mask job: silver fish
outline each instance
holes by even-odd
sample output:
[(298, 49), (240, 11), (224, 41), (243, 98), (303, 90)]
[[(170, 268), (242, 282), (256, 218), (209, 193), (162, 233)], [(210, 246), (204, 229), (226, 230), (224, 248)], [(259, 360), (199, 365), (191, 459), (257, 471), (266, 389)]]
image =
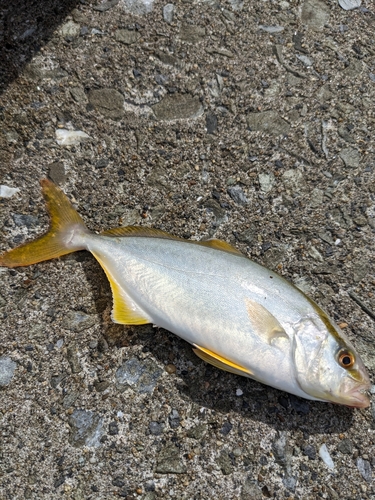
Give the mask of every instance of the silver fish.
[(109, 280), (113, 295), (112, 321), (124, 324), (142, 324), (151, 323), (171, 331), (192, 344), (194, 352), (202, 359), (221, 369), (250, 378), (307, 399), (325, 401), (361, 408), (368, 407), (370, 403), (366, 392), (370, 386), (369, 376), (360, 357), (347, 337), (317, 304), (298, 289), (277, 274), (251, 261), (232, 246), (220, 240), (197, 242), (184, 240), (159, 230), (132, 226), (112, 229), (98, 235), (90, 233), (64, 193), (47, 179), (40, 181), (51, 217), (51, 226), (48, 233), (36, 240), (9, 251), (0, 256), (0, 265), (8, 267), (24, 266), (83, 249), (90, 251), (102, 266)]

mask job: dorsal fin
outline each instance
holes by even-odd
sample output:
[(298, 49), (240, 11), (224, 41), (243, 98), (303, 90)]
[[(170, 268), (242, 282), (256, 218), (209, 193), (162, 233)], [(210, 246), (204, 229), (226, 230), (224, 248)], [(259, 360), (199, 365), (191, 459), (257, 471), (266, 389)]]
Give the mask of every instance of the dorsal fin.
[(99, 234), (104, 236), (117, 237), (141, 237), (160, 238), (180, 241), (188, 243), (195, 244), (238, 255), (244, 256), (241, 252), (227, 242), (217, 239), (211, 239), (204, 241), (187, 240), (173, 235), (162, 230), (141, 226), (127, 226), (123, 227), (119, 227), (106, 230)]
[(227, 242), (217, 239), (212, 239), (205, 241), (193, 242), (200, 244), (200, 245), (210, 247), (219, 250), (238, 255), (244, 256), (241, 252)]
[(99, 257), (97, 253), (93, 252), (92, 253), (99, 263), (105, 272), (111, 287), (113, 298), (113, 307), (111, 317), (113, 322), (128, 325), (138, 325), (151, 323), (151, 321), (144, 312), (119, 285), (116, 280), (111, 274), (105, 264), (103, 259)]
[(194, 344), (193, 352), (200, 358), (206, 362), (218, 368), (228, 372), (243, 376), (252, 377), (253, 373), (249, 370), (237, 364), (232, 362), (221, 356), (211, 351), (196, 344)]
[(141, 226), (126, 226), (122, 227), (119, 227), (106, 230), (99, 234), (106, 236), (121, 237), (141, 237), (160, 238), (177, 240), (184, 241), (183, 239), (166, 232), (162, 230)]

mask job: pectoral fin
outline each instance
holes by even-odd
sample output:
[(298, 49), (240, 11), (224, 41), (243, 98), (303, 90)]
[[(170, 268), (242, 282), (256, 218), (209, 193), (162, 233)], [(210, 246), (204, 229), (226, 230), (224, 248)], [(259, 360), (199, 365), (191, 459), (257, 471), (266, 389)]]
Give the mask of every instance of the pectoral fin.
[(104, 262), (95, 252), (92, 252), (105, 272), (111, 287), (113, 298), (113, 307), (111, 317), (113, 322), (128, 325), (137, 325), (146, 324), (152, 322), (147, 316), (131, 298), (120, 286), (112, 275), (111, 275)]
[(200, 358), (204, 361), (222, 370), (239, 375), (243, 376), (252, 377), (253, 373), (249, 370), (237, 364), (232, 362), (217, 354), (209, 350), (198, 345), (194, 344), (193, 352)]
[(266, 342), (271, 345), (276, 339), (281, 338), (289, 339), (288, 335), (275, 317), (264, 307), (261, 304), (246, 298), (246, 306), (250, 322), (256, 334)]

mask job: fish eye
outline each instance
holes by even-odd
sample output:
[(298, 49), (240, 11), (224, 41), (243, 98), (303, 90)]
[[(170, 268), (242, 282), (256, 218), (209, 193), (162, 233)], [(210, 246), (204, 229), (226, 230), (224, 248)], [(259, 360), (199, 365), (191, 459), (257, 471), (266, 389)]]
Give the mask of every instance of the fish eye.
[(345, 350), (339, 353), (338, 361), (340, 365), (344, 368), (348, 369), (352, 367), (354, 365), (355, 361), (354, 355), (350, 352), (349, 352)]

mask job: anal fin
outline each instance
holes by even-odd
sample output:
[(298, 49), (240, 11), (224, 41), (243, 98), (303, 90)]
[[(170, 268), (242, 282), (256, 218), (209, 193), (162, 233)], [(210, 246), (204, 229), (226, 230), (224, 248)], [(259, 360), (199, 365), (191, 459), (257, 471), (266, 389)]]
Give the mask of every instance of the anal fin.
[(221, 356), (209, 350), (198, 345), (194, 344), (193, 352), (200, 358), (204, 361), (222, 370), (235, 374), (243, 376), (252, 377), (253, 373), (249, 370), (237, 364), (232, 362)]
[(95, 258), (96, 258), (103, 269), (110, 283), (113, 299), (113, 307), (111, 317), (113, 322), (121, 324), (132, 325), (139, 325), (151, 323), (151, 319), (146, 315), (120, 286), (113, 276), (110, 273), (106, 267), (104, 261), (94, 252), (92, 252)]

